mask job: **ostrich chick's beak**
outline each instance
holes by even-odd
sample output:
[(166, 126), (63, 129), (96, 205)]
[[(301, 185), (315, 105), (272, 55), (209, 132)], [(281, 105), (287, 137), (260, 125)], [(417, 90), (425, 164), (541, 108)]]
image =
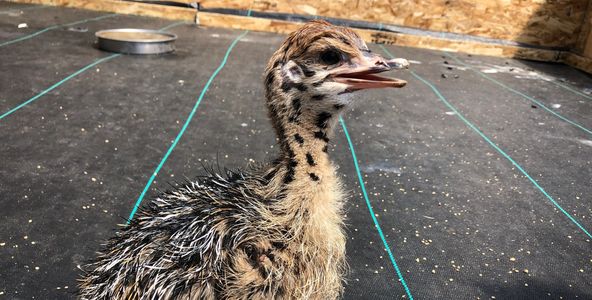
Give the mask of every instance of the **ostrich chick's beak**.
[(351, 92), (364, 89), (393, 87), (398, 88), (405, 86), (407, 82), (403, 80), (395, 78), (390, 78), (376, 75), (375, 74), (396, 69), (408, 69), (409, 63), (406, 59), (398, 58), (387, 60), (378, 55), (369, 53), (361, 57), (357, 57), (351, 60), (351, 63), (340, 66), (331, 71), (331, 78), (336, 82), (343, 83), (348, 85), (346, 92)]

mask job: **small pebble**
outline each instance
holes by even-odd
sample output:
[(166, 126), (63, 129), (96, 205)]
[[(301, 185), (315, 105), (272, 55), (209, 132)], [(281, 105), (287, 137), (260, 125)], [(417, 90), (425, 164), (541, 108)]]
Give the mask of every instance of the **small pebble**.
[(87, 32), (88, 30), (88, 28), (82, 27), (68, 27), (67, 31), (80, 32)]
[(448, 76), (447, 75), (442, 73), (441, 76), (443, 78), (447, 78)]
[(509, 260), (511, 261), (514, 262), (516, 261), (516, 258), (512, 257), (511, 256)]
[(16, 26), (20, 29), (21, 28), (27, 28), (28, 26), (28, 24), (26, 23), (21, 23)]

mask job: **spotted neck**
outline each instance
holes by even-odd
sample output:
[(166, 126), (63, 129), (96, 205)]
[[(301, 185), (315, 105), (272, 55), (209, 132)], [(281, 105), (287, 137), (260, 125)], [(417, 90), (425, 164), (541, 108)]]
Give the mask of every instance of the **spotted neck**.
[(322, 183), (323, 179), (333, 175), (334, 171), (328, 156), (328, 144), (339, 113), (339, 107), (332, 110), (315, 110), (302, 106), (303, 101), (321, 101), (305, 97), (311, 97), (303, 94), (295, 95), (291, 93), (277, 93), (274, 97), (274, 103), (281, 103), (280, 107), (271, 108), (272, 113), (277, 112), (272, 119), (278, 135), (281, 151), (279, 160), (285, 169), (285, 174), (283, 180), (284, 184), (291, 184), (295, 181), (302, 183)]
[[(271, 85), (272, 89), (267, 90), (269, 113), (280, 142), (280, 154), (272, 181), (273, 191), (281, 191), (284, 195), (276, 204), (275, 208), (284, 213), (276, 215), (276, 221), (284, 224), (296, 243), (309, 245), (304, 249), (312, 249), (322, 257), (341, 257), (345, 241), (341, 227), (342, 223), (343, 196), (340, 182), (328, 154), (328, 144), (342, 108), (325, 104), (332, 102), (317, 95), (311, 95), (303, 88), (287, 88), (283, 85)], [(321, 265), (328, 262), (324, 259), (317, 264)], [(303, 249), (298, 244), (296, 249)]]

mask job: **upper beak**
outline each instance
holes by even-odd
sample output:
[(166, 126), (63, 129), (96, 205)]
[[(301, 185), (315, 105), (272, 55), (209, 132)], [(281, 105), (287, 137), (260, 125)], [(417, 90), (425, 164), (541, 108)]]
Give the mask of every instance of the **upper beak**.
[(351, 92), (364, 89), (375, 88), (380, 88), (391, 87), (400, 88), (406, 85), (406, 81), (399, 79), (379, 76), (374, 74), (396, 69), (407, 69), (410, 63), (405, 59), (399, 58), (387, 60), (378, 55), (370, 54), (361, 57), (357, 57), (351, 60), (351, 63), (340, 66), (330, 71), (332, 79), (337, 82), (343, 83), (348, 85), (347, 92)]

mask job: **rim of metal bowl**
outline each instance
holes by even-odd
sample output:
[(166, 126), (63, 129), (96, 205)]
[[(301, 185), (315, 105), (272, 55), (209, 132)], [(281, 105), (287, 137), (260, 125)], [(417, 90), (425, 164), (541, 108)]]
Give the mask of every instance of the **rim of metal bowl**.
[[(172, 33), (162, 31), (154, 30), (143, 29), (125, 28), (121, 28), (119, 29), (115, 29), (101, 30), (96, 32), (95, 36), (100, 39), (122, 42), (135, 43), (164, 43), (173, 41), (177, 39), (177, 35)], [(111, 32), (140, 33), (145, 33), (156, 34), (164, 37), (157, 40), (152, 39), (148, 40), (149, 39), (125, 39), (113, 38), (108, 36), (104, 36), (105, 33), (113, 33)]]

